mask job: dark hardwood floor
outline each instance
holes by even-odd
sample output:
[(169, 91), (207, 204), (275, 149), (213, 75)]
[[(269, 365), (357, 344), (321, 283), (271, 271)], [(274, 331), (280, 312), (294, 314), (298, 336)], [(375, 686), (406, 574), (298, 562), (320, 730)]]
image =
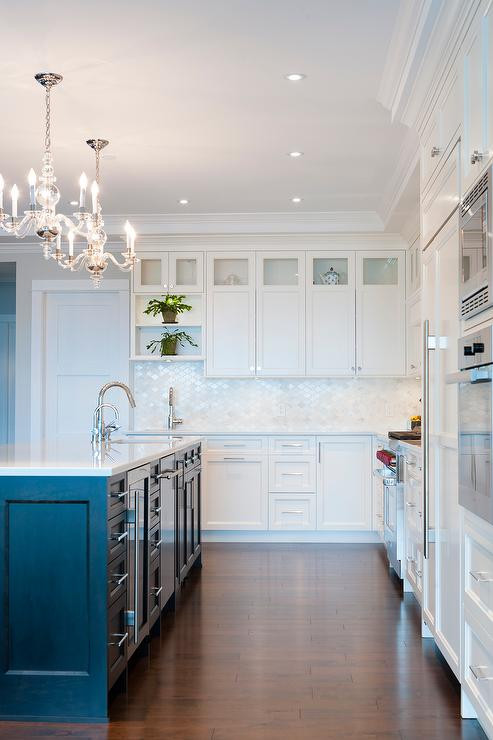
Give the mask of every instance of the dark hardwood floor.
[(111, 706), (111, 723), (107, 726), (0, 723), (0, 737), (14, 739), (65, 736), (103, 740), (151, 740), (163, 738), (186, 740), (324, 740), (328, 738), (467, 739), (486, 737), (476, 721), (459, 719), (459, 687), (431, 641), (420, 639), (420, 613), (412, 595), (403, 595), (398, 580), (390, 576), (380, 545), (269, 545), (209, 544), (204, 547), (204, 569), (194, 574), (185, 589), (178, 617), (165, 617), (163, 635), (152, 642), (150, 659), (142, 658), (131, 672), (128, 696), (119, 695)]

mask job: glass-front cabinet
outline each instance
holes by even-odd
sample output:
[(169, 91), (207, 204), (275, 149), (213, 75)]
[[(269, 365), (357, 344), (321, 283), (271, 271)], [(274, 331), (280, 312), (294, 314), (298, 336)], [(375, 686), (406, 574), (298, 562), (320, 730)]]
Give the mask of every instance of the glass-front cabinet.
[(356, 260), (356, 337), (357, 373), (361, 375), (376, 376), (398, 376), (406, 374), (405, 330), (405, 251), (394, 252), (369, 252), (357, 253)]
[(257, 253), (257, 359), (256, 374), (260, 376), (296, 376), (305, 374), (305, 252), (270, 253)]
[(154, 293), (167, 292), (195, 293), (203, 291), (203, 253), (189, 252), (148, 252), (138, 253), (139, 261), (135, 266), (133, 280), (134, 292)]
[(306, 286), (306, 374), (313, 376), (334, 376), (355, 375), (355, 265), (354, 252), (308, 252), (307, 257)]

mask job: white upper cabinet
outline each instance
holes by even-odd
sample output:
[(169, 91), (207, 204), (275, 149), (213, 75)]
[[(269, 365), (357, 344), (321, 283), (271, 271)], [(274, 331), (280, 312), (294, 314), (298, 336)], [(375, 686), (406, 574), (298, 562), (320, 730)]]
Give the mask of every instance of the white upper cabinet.
[(311, 376), (344, 375), (353, 375), (355, 371), (355, 264), (354, 253), (330, 252), (309, 252), (307, 256), (306, 289), (306, 374)]
[(273, 252), (257, 254), (257, 359), (256, 374), (263, 376), (293, 376), (305, 374), (305, 274), (304, 270), (305, 256), (304, 252)]
[(462, 192), (467, 191), (481, 171), (488, 158), (486, 147), (487, 89), (487, 75), (484, 63), (484, 53), (487, 40), (486, 26), (486, 17), (481, 14), (476, 19), (466, 40), (464, 48), (463, 63), (464, 124), (462, 162)]
[(397, 376), (406, 374), (406, 362), (405, 281), (405, 251), (377, 252), (358, 253), (356, 259), (356, 324), (357, 348), (356, 357), (358, 374), (368, 376)]
[(207, 273), (207, 349), (206, 372), (208, 376), (228, 377), (233, 376), (255, 376), (255, 254), (247, 252), (238, 253), (218, 253), (208, 254)]
[(203, 292), (203, 253), (191, 252), (149, 252), (145, 253), (137, 253), (140, 261), (135, 265), (133, 280), (133, 288), (135, 292), (143, 292), (153, 294), (165, 292), (194, 293)]

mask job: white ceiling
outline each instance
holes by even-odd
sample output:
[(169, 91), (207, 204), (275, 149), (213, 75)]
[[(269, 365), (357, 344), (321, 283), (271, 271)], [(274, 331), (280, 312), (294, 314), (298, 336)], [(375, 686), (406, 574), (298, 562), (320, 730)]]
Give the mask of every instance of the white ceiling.
[[(77, 196), (77, 182), (81, 169), (93, 175), (92, 153), (83, 141), (94, 135), (112, 140), (103, 163), (102, 203), (105, 213), (206, 213), (381, 210), (383, 197), (397, 165), (407, 132), (376, 100), (400, 0), (162, 0), (120, 1), (26, 0), (21, 5), (3, 3), (2, 18), (1, 91), (4, 103), (0, 121), (0, 171), (10, 186), (15, 179), (26, 196), (25, 176), (32, 165), (39, 173), (43, 139), (43, 91), (32, 78), (36, 71), (55, 71), (64, 74), (64, 83), (53, 91), (53, 149), (58, 180), (66, 202)], [(298, 70), (308, 75), (301, 83), (289, 83), (283, 76)], [(292, 150), (303, 150), (304, 156), (295, 160), (285, 154)], [(185, 209), (176, 202), (185, 196), (191, 202)], [(298, 206), (290, 202), (295, 194), (304, 198)]]

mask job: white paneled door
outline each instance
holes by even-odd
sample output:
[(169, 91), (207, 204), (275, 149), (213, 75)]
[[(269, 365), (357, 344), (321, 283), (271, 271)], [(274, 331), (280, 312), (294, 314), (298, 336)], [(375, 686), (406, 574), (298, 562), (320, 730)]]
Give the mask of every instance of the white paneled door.
[[(128, 292), (105, 290), (97, 291), (87, 289), (75, 292), (33, 291), (32, 407), (32, 439), (44, 438), (50, 440), (77, 434), (87, 434), (89, 440), (93, 412), (100, 387), (110, 380), (128, 381), (129, 331)], [(120, 390), (110, 391), (105, 400), (116, 403), (120, 409), (122, 425), (128, 428), (128, 402)]]

